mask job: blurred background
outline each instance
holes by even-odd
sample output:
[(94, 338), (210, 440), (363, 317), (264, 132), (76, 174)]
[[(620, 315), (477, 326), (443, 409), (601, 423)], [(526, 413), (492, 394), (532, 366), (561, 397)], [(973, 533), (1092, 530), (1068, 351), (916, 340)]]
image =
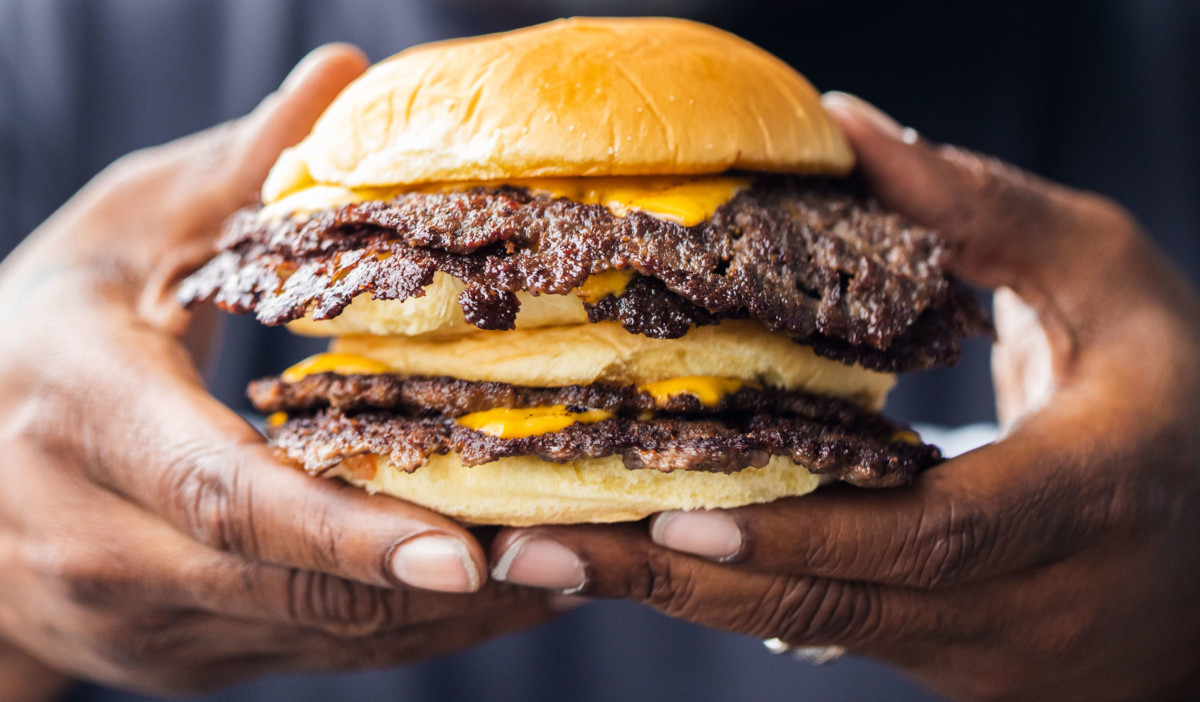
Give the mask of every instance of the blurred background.
[[(901, 2), (854, 0), (441, 0), (0, 0), (0, 251), (8, 252), (100, 169), (124, 153), (190, 133), (249, 111), (309, 49), (328, 41), (356, 42), (376, 61), (417, 42), (514, 28), (562, 16), (660, 14), (695, 18), (738, 33), (791, 62), (822, 90), (838, 89), (862, 95), (929, 137), (990, 153), (1056, 180), (1106, 194), (1132, 209), (1170, 257), (1196, 281), (1200, 274), (1200, 4), (1194, 0), (1008, 0), (1001, 2)], [(876, 665), (850, 660), (821, 669), (766, 654), (759, 643), (670, 621), (630, 605), (604, 602), (586, 607), (541, 630), (494, 642), (478, 650), (396, 672), (253, 682), (212, 697), (221, 700), (265, 699), (543, 700), (690, 699), (926, 700), (930, 697)], [(952, 426), (994, 420), (986, 341), (974, 343), (958, 367), (903, 379), (888, 407), (896, 418)], [(249, 409), (241, 393), (248, 379), (274, 373), (320, 346), (244, 319), (231, 319), (211, 385), (218, 397), (240, 410)], [(84, 687), (75, 699), (117, 699), (115, 692)]]

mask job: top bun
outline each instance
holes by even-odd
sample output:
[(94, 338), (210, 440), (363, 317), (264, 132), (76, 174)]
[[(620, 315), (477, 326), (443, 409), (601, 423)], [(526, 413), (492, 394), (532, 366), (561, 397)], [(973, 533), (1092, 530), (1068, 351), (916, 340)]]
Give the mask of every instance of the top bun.
[(704, 24), (669, 18), (570, 18), (506, 33), (427, 44), (408, 49), (376, 65), (348, 86), (326, 110), (308, 137), (281, 157), (264, 187), (265, 203), (312, 183), (357, 188), (444, 182), (560, 176), (660, 175), (717, 173), (733, 169), (774, 172), (842, 174), (852, 169), (853, 156), (842, 133), (822, 107), (814, 86), (782, 61), (743, 39)]

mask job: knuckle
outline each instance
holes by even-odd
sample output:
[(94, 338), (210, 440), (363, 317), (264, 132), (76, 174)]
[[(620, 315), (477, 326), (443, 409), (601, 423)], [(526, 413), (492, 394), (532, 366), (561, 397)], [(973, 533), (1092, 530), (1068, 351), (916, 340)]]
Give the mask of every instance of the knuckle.
[(135, 585), (134, 568), (123, 561), (120, 554), (104, 553), (99, 549), (73, 544), (48, 544), (36, 549), (33, 558), (36, 571), (42, 578), (70, 601), (87, 608), (109, 608), (127, 601), (130, 597), (130, 591)]
[[(314, 508), (306, 511), (303, 524), (304, 532), (300, 540), (306, 548), (305, 561), (312, 568), (323, 571), (337, 573), (349, 568), (340, 549), (345, 540), (340, 524), (329, 510)], [(380, 577), (386, 581), (386, 575), (380, 574)], [(377, 561), (382, 564), (385, 559), (381, 558)]]
[(758, 607), (751, 629), (755, 635), (763, 638), (774, 636), (794, 644), (832, 642), (851, 644), (874, 638), (879, 626), (879, 608), (870, 594), (871, 589), (863, 585), (842, 581), (791, 576), (777, 576)]
[(109, 186), (117, 187), (128, 184), (132, 181), (140, 182), (145, 176), (159, 165), (161, 153), (157, 147), (151, 147), (134, 151), (121, 156), (104, 168), (97, 177), (97, 182)]
[(653, 607), (670, 616), (687, 617), (691, 609), (691, 604), (695, 590), (695, 582), (686, 567), (680, 567), (681, 560), (673, 554), (664, 550), (653, 549), (648, 552), (647, 557), (642, 567), (631, 572), (629, 576), (628, 591), (633, 599)]
[(405, 589), (386, 590), (319, 572), (295, 570), (290, 574), (287, 595), (288, 616), (298, 625), (318, 630), (342, 638), (363, 638), (390, 631), (406, 618), (409, 598)]
[(228, 453), (210, 454), (206, 449), (198, 448), (185, 450), (164, 473), (159, 489), (160, 503), (165, 505), (176, 523), (195, 538), (205, 544), (224, 551), (232, 551), (253, 556), (259, 551), (253, 526), (252, 492), (247, 481), (244, 490), (240, 478), (244, 472), (241, 459)]
[(957, 166), (963, 177), (965, 196), (954, 199), (938, 225), (963, 231), (984, 230), (1001, 230), (1047, 219), (1049, 210), (1045, 189), (1026, 172), (999, 159), (954, 146), (943, 146), (940, 151), (942, 156)]
[(950, 503), (942, 513), (935, 517), (922, 520), (914, 538), (896, 561), (901, 571), (900, 580), (911, 586), (929, 589), (936, 589), (950, 586), (960, 582), (969, 575), (972, 564), (984, 559), (995, 548), (997, 541), (992, 521), (972, 509), (957, 508)]
[(185, 158), (189, 167), (196, 173), (201, 175), (214, 172), (226, 167), (230, 158), (234, 156), (234, 148), (240, 133), (238, 120), (220, 123), (202, 131), (183, 137), (162, 147)]

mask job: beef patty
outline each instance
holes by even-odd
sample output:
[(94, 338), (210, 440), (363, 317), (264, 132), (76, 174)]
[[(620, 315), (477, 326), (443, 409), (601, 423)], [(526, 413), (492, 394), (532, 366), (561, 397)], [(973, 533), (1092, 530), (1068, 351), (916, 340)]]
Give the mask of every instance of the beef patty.
[(221, 253), (182, 284), (180, 298), (186, 305), (209, 299), (231, 312), (253, 312), (265, 324), (279, 324), (310, 314), (315, 319), (332, 319), (361, 293), (385, 301), (420, 296), (438, 270), (467, 284), (459, 299), (468, 322), (485, 329), (511, 329), (519, 307), (515, 291), (566, 295), (597, 273), (620, 268), (637, 274), (625, 291), (586, 306), (591, 321), (615, 320), (632, 332), (660, 338), (678, 338), (693, 326), (749, 316), (830, 358), (888, 372), (916, 370), (953, 363), (959, 357), (959, 339), (991, 330), (971, 292), (946, 271), (951, 251), (939, 235), (883, 211), (877, 202), (854, 192), (850, 186), (806, 177), (766, 176), (719, 208), (709, 220), (690, 228), (635, 211), (619, 218), (602, 205), (589, 205), (506, 186), (444, 193), (406, 193), (387, 201), (367, 201), (318, 212), (307, 218), (263, 221), (252, 207), (230, 219), (220, 242)]
[(323, 371), (290, 382), (277, 375), (257, 380), (248, 385), (247, 395), (256, 409), (262, 413), (306, 411), (331, 407), (347, 412), (370, 410), (395, 410), (408, 414), (457, 416), (497, 408), (521, 408), (560, 405), (576, 406), (630, 414), (653, 412), (687, 415), (707, 415), (737, 412), (792, 414), (837, 425), (868, 426), (879, 431), (895, 432), (898, 425), (852, 402), (831, 397), (746, 384), (735, 391), (722, 395), (716, 405), (706, 406), (697, 396), (683, 392), (660, 399), (636, 386), (601, 383), (555, 387), (529, 387), (500, 382), (464, 380), (445, 376), (434, 377), (391, 374), (341, 374)]
[[(845, 401), (780, 390), (744, 387), (710, 408), (689, 396), (676, 396), (661, 402), (632, 386), (597, 385), (556, 388), (533, 388), (453, 379), (383, 375), (341, 376), (324, 372), (290, 383), (274, 377), (252, 383), (249, 394), (259, 410), (289, 412), (288, 420), (267, 431), (272, 444), (284, 459), (318, 475), (329, 471), (346, 459), (366, 454), (388, 456), (395, 467), (410, 471), (418, 469), (434, 454), (455, 452), (468, 467), (511, 456), (531, 456), (554, 463), (618, 455), (629, 469), (682, 470), (729, 472), (765, 465), (771, 456), (786, 456), (809, 469), (862, 487), (891, 487), (909, 482), (915, 473), (941, 461), (938, 448), (921, 443), (907, 428)], [(528, 407), (562, 405), (610, 410), (615, 417), (592, 423), (575, 423), (557, 431), (521, 438), (501, 438), (462, 426), (453, 417), (497, 407)]]

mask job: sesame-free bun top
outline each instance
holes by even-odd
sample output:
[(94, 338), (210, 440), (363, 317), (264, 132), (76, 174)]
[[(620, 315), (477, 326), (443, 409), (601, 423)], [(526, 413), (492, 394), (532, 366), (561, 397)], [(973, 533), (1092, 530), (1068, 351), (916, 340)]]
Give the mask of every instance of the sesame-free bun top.
[(312, 184), (365, 188), (452, 181), (492, 181), (530, 177), (701, 174), (738, 170), (795, 173), (844, 174), (852, 168), (854, 158), (843, 135), (822, 106), (814, 86), (784, 62), (743, 39), (704, 24), (669, 18), (570, 18), (505, 33), (428, 44), (410, 48), (372, 67), (340, 93), (302, 142), (282, 155), (263, 188), (264, 203)]

